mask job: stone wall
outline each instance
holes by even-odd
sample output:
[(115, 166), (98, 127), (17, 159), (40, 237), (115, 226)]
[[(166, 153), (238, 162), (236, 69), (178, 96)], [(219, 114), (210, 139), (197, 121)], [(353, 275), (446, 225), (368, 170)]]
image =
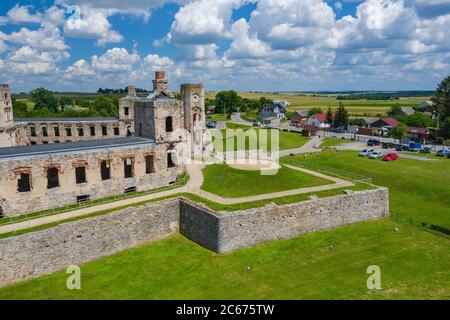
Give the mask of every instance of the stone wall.
[(45, 230), (0, 240), (0, 287), (8, 285), (22, 280), (56, 272), (65, 269), (71, 265), (77, 265), (152, 241), (160, 240), (177, 232), (179, 220), (179, 201), (174, 199), (149, 204), (136, 208), (131, 208), (105, 215), (76, 221)]
[(389, 215), (388, 190), (384, 188), (379, 188), (375, 190), (357, 192), (331, 197), (312, 200), (280, 206), (270, 204), (264, 207), (237, 212), (216, 212), (184, 199), (181, 204), (180, 223), (180, 232), (188, 238), (211, 250), (222, 253), (274, 240), (291, 238), (309, 232), (327, 229), (368, 220), (375, 220)]
[[(114, 195), (123, 194), (128, 188), (135, 188), (139, 191), (154, 189), (167, 186), (176, 180), (178, 175), (184, 171), (184, 167), (167, 168), (167, 153), (161, 147), (148, 144), (117, 147), (101, 148), (93, 150), (82, 150), (74, 152), (60, 153), (52, 155), (38, 155), (33, 157), (15, 158), (0, 161), (0, 206), (6, 218), (76, 203), (77, 197), (87, 195), (92, 199), (98, 199)], [(24, 170), (31, 175), (31, 191), (25, 192), (18, 192), (18, 179)], [(48, 189), (47, 168), (57, 168), (58, 172), (59, 186), (54, 188)], [(75, 166), (84, 166), (86, 171), (86, 182), (76, 184)], [(109, 161), (110, 167), (110, 179), (102, 181), (101, 170), (102, 161)], [(147, 173), (145, 158), (148, 155), (154, 155), (155, 173)], [(124, 178), (124, 161), (132, 161), (133, 177), (129, 178)]]
[(149, 204), (136, 208), (125, 209), (106, 215), (78, 220), (40, 231), (0, 240), (0, 287), (27, 279), (62, 270), (73, 264), (77, 265), (127, 249), (147, 242), (161, 239), (178, 231), (193, 241), (215, 252), (224, 253), (274, 240), (292, 238), (304, 233), (327, 229), (353, 223), (381, 218), (389, 215), (388, 202), (388, 189), (380, 188), (375, 190), (363, 191), (279, 206), (271, 204), (264, 207), (234, 212), (217, 212), (184, 198), (166, 200)]

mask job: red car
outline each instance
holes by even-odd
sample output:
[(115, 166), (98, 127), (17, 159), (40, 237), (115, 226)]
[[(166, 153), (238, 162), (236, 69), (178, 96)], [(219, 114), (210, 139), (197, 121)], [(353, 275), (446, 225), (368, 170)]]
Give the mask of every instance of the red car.
[(385, 155), (384, 155), (382, 159), (384, 161), (393, 161), (398, 159), (399, 157), (400, 156), (396, 153), (389, 153)]

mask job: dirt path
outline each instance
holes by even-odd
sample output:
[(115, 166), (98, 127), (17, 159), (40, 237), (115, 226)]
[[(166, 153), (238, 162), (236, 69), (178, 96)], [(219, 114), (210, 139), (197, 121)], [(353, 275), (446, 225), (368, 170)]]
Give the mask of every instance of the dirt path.
[(286, 167), (335, 182), (334, 184), (311, 187), (252, 196), (237, 198), (224, 198), (214, 194), (201, 190), (204, 178), (202, 173), (203, 165), (188, 165), (187, 170), (189, 177), (188, 183), (182, 187), (170, 190), (142, 196), (117, 201), (54, 215), (29, 220), (8, 225), (0, 226), (0, 234), (7, 233), (65, 220), (77, 217), (85, 216), (96, 212), (113, 209), (142, 202), (174, 195), (180, 193), (191, 193), (202, 197), (210, 201), (225, 205), (271, 199), (288, 196), (335, 189), (354, 185), (352, 183), (344, 180), (329, 176), (316, 172), (297, 167), (286, 165)]

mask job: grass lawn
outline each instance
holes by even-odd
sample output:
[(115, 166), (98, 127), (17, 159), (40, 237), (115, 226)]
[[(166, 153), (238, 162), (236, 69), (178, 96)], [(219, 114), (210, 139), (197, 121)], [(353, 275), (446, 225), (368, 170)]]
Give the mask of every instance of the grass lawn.
[[(279, 146), (278, 150), (285, 150), (299, 148), (305, 144), (310, 139), (301, 135), (300, 133), (263, 129), (228, 123), (227, 128), (232, 130), (221, 130), (223, 138), (222, 140), (214, 139), (213, 142), (216, 150), (220, 150), (222, 144), (222, 151), (254, 150), (255, 148), (249, 141), (250, 132), (254, 131), (256, 135), (257, 141), (256, 148), (261, 148), (266, 151), (266, 149), (270, 151), (272, 148), (271, 138), (275, 131), (279, 132)], [(241, 139), (245, 139), (245, 146), (238, 147), (238, 139), (234, 130), (237, 130), (242, 129), (244, 134), (248, 134)], [(260, 130), (267, 133), (266, 145), (259, 140)], [(235, 142), (232, 144), (227, 144), (228, 139)]]
[(307, 161), (361, 174), (372, 178), (375, 185), (386, 186), (390, 191), (390, 197), (391, 215), (400, 221), (433, 224), (450, 229), (450, 163), (449, 159), (427, 162), (408, 159), (402, 159), (392, 162), (385, 162), (358, 157), (356, 151), (342, 151), (338, 152), (330, 150), (317, 154), (309, 154), (306, 158), (303, 154), (299, 160)]
[[(179, 236), (125, 251), (113, 256), (88, 263), (81, 267), (81, 290), (66, 290), (67, 274), (63, 271), (0, 290), (0, 299), (387, 299), (450, 299), (450, 240), (445, 238), (385, 219), (380, 221), (362, 223), (329, 231), (309, 234), (293, 239), (273, 242), (223, 255), (213, 253)], [(369, 265), (378, 265), (381, 269), (382, 290), (370, 292), (366, 286), (367, 276), (366, 271)], [(395, 227), (399, 228), (398, 232), (393, 231)]]
[(324, 139), (320, 146), (324, 147), (337, 146), (343, 145), (343, 144), (351, 142), (351, 140), (343, 139), (328, 137), (326, 138), (324, 138)]
[(283, 191), (328, 184), (332, 184), (333, 182), (284, 167), (280, 168), (276, 175), (263, 176), (260, 171), (251, 171), (235, 169), (223, 164), (208, 165), (203, 169), (204, 181), (202, 189), (220, 196), (230, 198), (235, 198), (261, 194)]

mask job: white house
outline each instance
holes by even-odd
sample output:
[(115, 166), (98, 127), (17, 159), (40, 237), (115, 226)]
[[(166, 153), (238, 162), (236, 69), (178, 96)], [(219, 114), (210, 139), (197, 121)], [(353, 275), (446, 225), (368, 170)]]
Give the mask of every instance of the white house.
[(327, 124), (326, 121), (326, 115), (322, 113), (320, 114), (316, 114), (310, 117), (307, 121), (307, 125), (312, 125), (320, 129), (326, 129), (330, 128), (330, 124)]

